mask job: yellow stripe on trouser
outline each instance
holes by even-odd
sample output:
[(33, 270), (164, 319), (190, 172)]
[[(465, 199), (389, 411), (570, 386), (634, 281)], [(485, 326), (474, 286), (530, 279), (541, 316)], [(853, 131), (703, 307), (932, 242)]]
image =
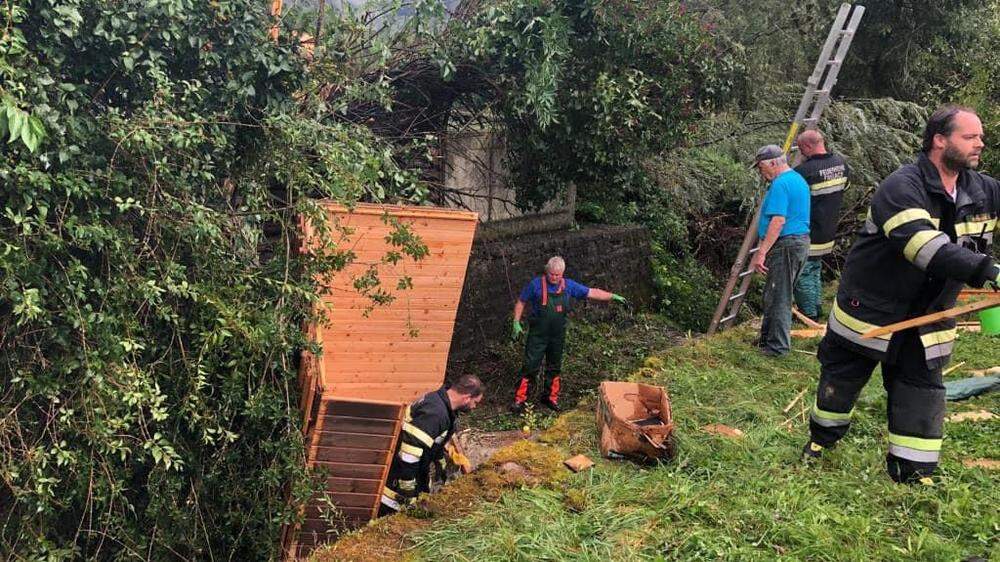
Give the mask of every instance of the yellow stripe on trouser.
[(931, 217), (929, 213), (926, 209), (918, 208), (914, 208), (901, 211), (890, 218), (883, 224), (883, 230), (886, 236), (893, 230), (903, 224), (918, 220), (926, 220), (931, 221)]
[(898, 435), (889, 432), (889, 453), (897, 457), (916, 462), (931, 463), (937, 463), (940, 456), (940, 451), (943, 439), (929, 439)]
[(850, 412), (844, 413), (826, 411), (819, 408), (818, 402), (814, 402), (813, 408), (811, 414), (811, 418), (819, 425), (825, 427), (836, 427), (849, 425), (853, 411), (853, 407)]
[(428, 447), (433, 446), (434, 440), (426, 433), (417, 427), (404, 421), (403, 427), (403, 431), (410, 435)]

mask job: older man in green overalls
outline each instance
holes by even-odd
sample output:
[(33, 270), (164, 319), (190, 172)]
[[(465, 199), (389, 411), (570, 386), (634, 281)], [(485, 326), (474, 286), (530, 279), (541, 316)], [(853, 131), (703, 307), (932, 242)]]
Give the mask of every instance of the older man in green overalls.
[(564, 276), (565, 262), (560, 256), (554, 256), (547, 262), (544, 275), (532, 279), (522, 290), (514, 308), (513, 319), (513, 335), (516, 340), (524, 332), (521, 321), (526, 305), (531, 304), (525, 350), (525, 358), (511, 410), (516, 413), (522, 412), (528, 399), (531, 380), (537, 376), (543, 357), (545, 360), (545, 394), (539, 399), (540, 404), (554, 411), (559, 411), (558, 401), (561, 384), (561, 364), (567, 324), (567, 314), (570, 309), (571, 299), (590, 299), (600, 301), (627, 302), (624, 297), (596, 288), (589, 288)]

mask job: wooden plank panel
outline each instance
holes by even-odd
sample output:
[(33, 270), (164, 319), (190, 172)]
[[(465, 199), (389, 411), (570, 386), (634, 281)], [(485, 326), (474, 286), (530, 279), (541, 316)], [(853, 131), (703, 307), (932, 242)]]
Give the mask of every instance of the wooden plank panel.
[[(324, 520), (327, 512), (327, 507), (323, 504), (314, 500), (308, 504), (305, 510), (305, 516), (306, 520)], [(368, 513), (367, 508), (351, 507), (338, 508), (338, 509), (345, 519), (350, 520), (365, 519)]]
[[(341, 321), (329, 326), (324, 331), (324, 338), (322, 342), (325, 349), (330, 350), (329, 343), (336, 343), (338, 333), (348, 332), (360, 329), (383, 328), (395, 329), (399, 325), (408, 323), (404, 312), (399, 319), (383, 320), (366, 319), (362, 318), (352, 321)], [(451, 331), (453, 327), (453, 322), (445, 320), (426, 320), (414, 319), (413, 324), (418, 328), (435, 329), (439, 331)]]
[(381, 486), (381, 481), (374, 479), (335, 478), (328, 478), (324, 485), (325, 489), (332, 492), (344, 492), (368, 494), (374, 495), (379, 494)]
[[(322, 454), (327, 458), (326, 462), (334, 462), (347, 464), (352, 463), (362, 464), (366, 465), (370, 464), (375, 465), (385, 462), (386, 454), (386, 450), (372, 449), (330, 448), (317, 446), (309, 451), (316, 457)], [(320, 468), (325, 466), (314, 461), (313, 466)], [(340, 476), (331, 473), (327, 476), (343, 478), (344, 476)], [(372, 475), (367, 477), (359, 477), (370, 479), (374, 478)], [(357, 478), (354, 476), (346, 476), (348, 478)]]
[(395, 426), (395, 419), (377, 419), (347, 416), (335, 416), (327, 416), (324, 426), (326, 430), (347, 433), (358, 433), (376, 435), (391, 435)]
[[(386, 247), (391, 247), (385, 239), (394, 229), (380, 222), (376, 223), (368, 221), (358, 221), (350, 223), (341, 223), (341, 227), (352, 230), (349, 232), (340, 231), (335, 233), (334, 239), (343, 238), (352, 242), (365, 241), (376, 241)], [(457, 227), (459, 228), (450, 227), (445, 223), (439, 224), (429, 224), (425, 226), (413, 229), (415, 234), (425, 241), (446, 241), (459, 242), (470, 241), (474, 235), (474, 231), (468, 228)]]
[[(396, 291), (390, 291), (396, 298), (392, 305), (403, 304), (409, 307), (434, 309), (457, 306), (458, 302), (450, 296), (442, 294), (436, 291), (414, 291), (410, 290)], [(363, 308), (371, 305), (373, 300), (369, 297), (352, 290), (335, 293), (329, 300), (329, 307), (336, 309), (350, 309)]]
[[(450, 264), (467, 263), (469, 255), (469, 248), (461, 244), (449, 243), (436, 243), (434, 248), (428, 247), (429, 254), (419, 261), (414, 261), (412, 257), (404, 254), (400, 264), (412, 264), (427, 261)], [(355, 262), (381, 262), (388, 252), (395, 251), (384, 247), (380, 248), (366, 245), (362, 247), (354, 247), (349, 250), (353, 253)]]
[[(332, 431), (321, 431), (319, 435), (318, 445), (322, 447), (385, 450), (392, 441), (392, 437), (388, 435), (374, 435), (355, 433), (347, 433)], [(327, 425), (328, 430), (331, 426)]]
[(453, 322), (456, 315), (456, 310), (450, 307), (437, 309), (412, 307), (396, 305), (391, 308), (374, 307), (368, 312), (368, 316), (363, 316), (367, 308), (363, 305), (356, 308), (339, 307), (328, 311), (327, 316), (333, 322), (369, 321), (374, 322), (381, 321), (408, 322)]
[(316, 539), (333, 541), (337, 539), (336, 533), (329, 531), (335, 531), (336, 527), (343, 526), (346, 522), (346, 526), (353, 528), (368, 521), (359, 517), (346, 517), (341, 520), (334, 521), (334, 524), (331, 529), (330, 522), (322, 518), (304, 520), (302, 524), (301, 531), (303, 535), (307, 534), (311, 535), (315, 534)]
[[(447, 276), (429, 275), (421, 272), (408, 276), (414, 289), (448, 289), (460, 291), (464, 280), (464, 274), (460, 275), (456, 273)], [(380, 273), (379, 277), (381, 284), (394, 292), (398, 282), (404, 275), (390, 273)], [(353, 287), (353, 281), (358, 275), (362, 275), (365, 271), (356, 271), (354, 276), (339, 274), (334, 282), (343, 284), (348, 287)], [(440, 294), (450, 294), (446, 292)]]
[(446, 357), (410, 356), (404, 355), (397, 357), (388, 358), (381, 362), (376, 358), (346, 360), (333, 357), (326, 357), (327, 383), (334, 384), (342, 381), (349, 382), (369, 380), (369, 374), (375, 380), (380, 373), (392, 377), (409, 373), (444, 372), (446, 365)]
[(354, 393), (348, 394), (343, 393), (353, 390), (362, 388), (366, 386), (382, 389), (396, 386), (400, 387), (409, 386), (425, 388), (432, 390), (438, 388), (443, 381), (444, 371), (407, 372), (397, 373), (372, 373), (364, 371), (347, 371), (337, 374), (336, 379), (330, 382), (328, 391), (344, 397), (364, 398)]
[(437, 381), (400, 384), (396, 383), (384, 384), (353, 384), (349, 385), (343, 384), (337, 385), (337, 391), (341, 396), (387, 400), (397, 399), (408, 402), (412, 402), (421, 397), (428, 392), (440, 387), (442, 375)]
[(332, 398), (324, 398), (326, 409), (322, 415), (329, 417), (338, 416), (347, 416), (359, 418), (371, 418), (396, 420), (405, 405), (400, 403), (381, 403), (370, 401), (347, 400)]
[[(418, 235), (428, 231), (433, 232), (439, 231), (456, 232), (463, 232), (469, 234), (474, 234), (475, 224), (470, 222), (445, 220), (405, 219), (398, 221), (414, 230)], [(380, 217), (368, 217), (351, 214), (340, 220), (340, 227), (354, 229), (360, 233), (369, 233), (377, 231), (389, 232), (392, 228), (383, 222)]]
[(327, 294), (322, 296), (324, 309), (326, 310), (350, 306), (343, 298), (347, 297), (352, 299), (350, 303), (365, 306), (371, 305), (377, 308), (389, 308), (402, 305), (411, 306), (419, 306), (418, 300), (430, 297), (444, 298), (450, 301), (457, 307), (460, 296), (460, 291), (456, 289), (445, 289), (429, 287), (415, 287), (400, 291), (390, 287), (384, 291), (395, 298), (387, 304), (373, 302), (370, 296), (359, 293), (352, 288)]
[(440, 353), (447, 353), (450, 348), (450, 341), (441, 340), (435, 341), (422, 338), (408, 339), (404, 341), (396, 340), (377, 340), (367, 339), (363, 341), (357, 341), (351, 344), (350, 351), (356, 353), (406, 353), (411, 354), (415, 352)]
[(398, 278), (404, 276), (415, 277), (413, 278), (436, 276), (463, 276), (467, 265), (461, 262), (445, 263), (430, 259), (426, 259), (416, 263), (410, 262), (401, 262), (396, 265), (383, 264), (360, 261), (353, 262), (335, 274), (335, 277), (352, 280), (363, 275), (367, 275), (374, 268), (379, 278)]
[(348, 451), (345, 449), (331, 449), (317, 446), (315, 466), (325, 468), (329, 477), (344, 478), (376, 479), (380, 477), (383, 467), (381, 464), (366, 464), (347, 462), (338, 462), (343, 460), (343, 451)]
[(356, 326), (347, 329), (335, 331), (331, 330), (341, 341), (344, 346), (356, 341), (369, 341), (377, 339), (396, 338), (405, 341), (425, 341), (425, 339), (433, 341), (449, 341), (452, 336), (452, 328), (425, 327), (405, 328), (390, 326)]

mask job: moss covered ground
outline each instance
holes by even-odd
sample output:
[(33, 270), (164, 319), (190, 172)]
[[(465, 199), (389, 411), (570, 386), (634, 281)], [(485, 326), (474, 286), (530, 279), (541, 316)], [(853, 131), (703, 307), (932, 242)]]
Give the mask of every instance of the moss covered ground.
[[(797, 404), (786, 416), (781, 410), (804, 388), (804, 403), (811, 403), (819, 367), (813, 354), (818, 340), (796, 340), (796, 351), (778, 360), (759, 356), (751, 345), (754, 333), (743, 327), (712, 338), (691, 339), (634, 363), (623, 376), (668, 387), (678, 429), (679, 455), (673, 462), (651, 468), (598, 458), (592, 400), (582, 395), (579, 407), (553, 420), (537, 441), (506, 450), (475, 475), (457, 481), (409, 515), (389, 518), (347, 538), (317, 560), (553, 561), (562, 560), (961, 560), (974, 556), (1000, 561), (1000, 472), (962, 466), (965, 458), (1000, 458), (1000, 420), (948, 423), (939, 482), (933, 487), (892, 484), (884, 472), (886, 398), (877, 373), (861, 395), (850, 435), (814, 467), (796, 461), (808, 433), (802, 417), (783, 423), (800, 410)], [(947, 378), (966, 376), (968, 371), (1000, 365), (1000, 339), (963, 332), (952, 364), (966, 362)], [(1000, 415), (1000, 392), (948, 405), (949, 413), (983, 409)], [(593, 470), (573, 475), (553, 463), (582, 452), (598, 462)], [(741, 429), (746, 435), (738, 440), (707, 433), (700, 428), (714, 422)], [(531, 467), (529, 477), (504, 475), (499, 466), (511, 460)], [(627, 348), (629, 329), (613, 332), (596, 344)], [(362, 543), (385, 550), (380, 556), (352, 557), (347, 546)]]

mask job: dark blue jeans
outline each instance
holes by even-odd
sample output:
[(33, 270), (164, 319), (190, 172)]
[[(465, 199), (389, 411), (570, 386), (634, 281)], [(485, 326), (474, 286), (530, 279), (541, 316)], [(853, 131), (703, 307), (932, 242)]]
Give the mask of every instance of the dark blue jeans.
[(779, 238), (769, 251), (764, 264), (768, 269), (763, 295), (763, 315), (760, 339), (760, 346), (763, 350), (782, 355), (790, 350), (790, 332), (791, 328), (793, 291), (798, 277), (807, 262), (810, 240), (808, 235), (793, 235)]

